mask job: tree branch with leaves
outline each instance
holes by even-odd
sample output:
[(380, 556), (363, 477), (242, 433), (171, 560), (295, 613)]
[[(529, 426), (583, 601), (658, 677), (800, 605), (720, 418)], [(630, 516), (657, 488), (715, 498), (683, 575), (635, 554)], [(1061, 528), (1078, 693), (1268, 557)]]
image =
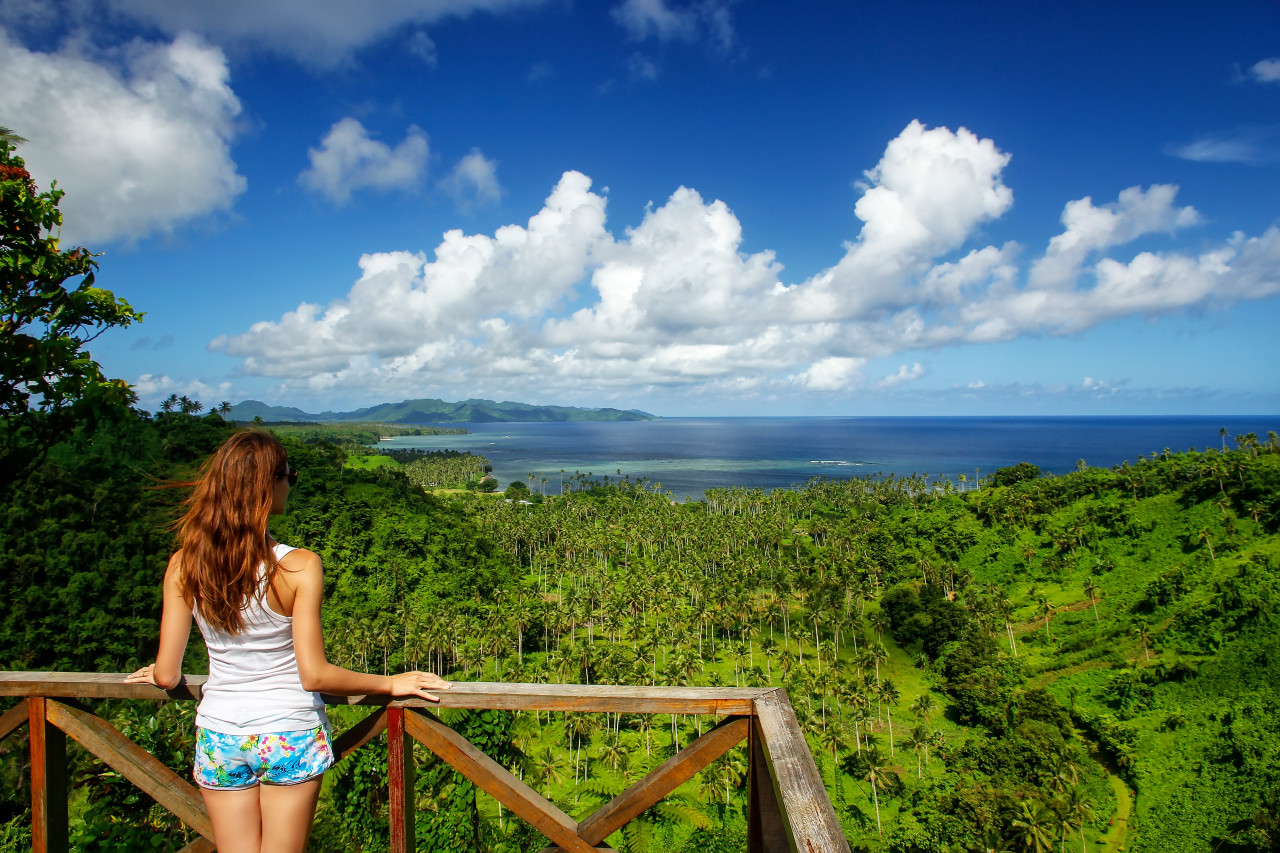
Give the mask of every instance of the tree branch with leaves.
[(124, 410), (137, 399), (126, 381), (109, 379), (85, 347), (109, 328), (127, 326), (143, 318), (127, 302), (95, 284), (96, 257), (82, 246), (62, 251), (58, 240), (63, 216), (57, 207), (64, 193), (54, 184), (41, 193), (14, 147), (23, 140), (7, 128), (0, 128), (0, 470), (6, 479), (17, 476), (78, 425)]

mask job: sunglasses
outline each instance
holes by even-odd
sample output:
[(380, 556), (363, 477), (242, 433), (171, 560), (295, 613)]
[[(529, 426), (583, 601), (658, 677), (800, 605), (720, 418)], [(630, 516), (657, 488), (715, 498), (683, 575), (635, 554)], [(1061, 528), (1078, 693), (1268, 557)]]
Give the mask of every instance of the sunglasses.
[(284, 472), (276, 474), (275, 479), (287, 479), (291, 488), (296, 485), (298, 478), (298, 471), (289, 469), (287, 466)]

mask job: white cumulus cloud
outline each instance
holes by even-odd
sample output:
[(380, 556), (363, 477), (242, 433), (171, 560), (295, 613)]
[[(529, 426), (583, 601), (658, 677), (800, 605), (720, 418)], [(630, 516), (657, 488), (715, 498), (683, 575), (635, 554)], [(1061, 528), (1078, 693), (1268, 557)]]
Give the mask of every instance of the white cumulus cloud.
[(429, 149), (427, 135), (415, 126), (410, 126), (404, 139), (394, 147), (371, 138), (364, 126), (356, 119), (348, 117), (334, 123), (318, 148), (308, 149), (310, 167), (300, 174), (298, 180), (301, 185), (339, 205), (347, 203), (355, 192), (367, 189), (381, 191), (412, 190), (419, 186), (426, 172)]
[(1266, 83), (1273, 83), (1280, 82), (1280, 57), (1274, 57), (1259, 61), (1250, 68), (1250, 75), (1255, 81)]
[(222, 51), (191, 35), (179, 35), (172, 43), (134, 42), (122, 49), (101, 55), (74, 40), (56, 54), (31, 51), (13, 42), (0, 29), (0, 110), (14, 130), (29, 140), (19, 151), (39, 185), (46, 186), (54, 178), (67, 193), (60, 206), (64, 214), (63, 240), (70, 243), (128, 240), (171, 231), (182, 224), (229, 208), (246, 186), (229, 153), (241, 104), (230, 87), (228, 67)]
[[(100, 4), (113, 16), (123, 17), (172, 35), (193, 31), (218, 44), (286, 56), (308, 66), (332, 66), (348, 60), (354, 52), (407, 27), (421, 27), (482, 12), (500, 13), (520, 8), (542, 5), (547, 0), (363, 0), (354, 3), (347, 0), (221, 0), (215, 3), (186, 0), (105, 0)], [(99, 4), (75, 0), (42, 0), (51, 15), (83, 27), (103, 23)], [(411, 42), (410, 48), (424, 45)]]
[(1001, 173), (1010, 158), (990, 140), (980, 139), (967, 129), (927, 128), (916, 120), (888, 145), (879, 165), (864, 174), (869, 184), (854, 210), (864, 226), (839, 263), (794, 290), (793, 310), (797, 319), (848, 319), (912, 305), (917, 298), (910, 286), (927, 272), (937, 258), (961, 246), (980, 224), (1003, 215), (1013, 203), (1012, 191), (1001, 181)]
[(900, 365), (898, 370), (893, 374), (882, 379), (877, 385), (881, 388), (890, 388), (914, 381), (922, 377), (926, 372), (921, 363), (917, 361), (909, 367), (905, 364)]
[(860, 382), (862, 369), (866, 363), (866, 359), (843, 357), (829, 357), (817, 361), (797, 377), (800, 384), (814, 391), (834, 391), (847, 390)]
[(1146, 190), (1136, 187), (1124, 190), (1116, 203), (1097, 207), (1089, 197), (1067, 203), (1061, 218), (1066, 230), (1050, 240), (1048, 251), (1031, 268), (1030, 282), (1033, 287), (1050, 288), (1073, 284), (1078, 277), (1084, 261), (1093, 253), (1130, 242), (1145, 234), (1156, 232), (1168, 232), (1198, 224), (1199, 216), (1192, 207), (1177, 208), (1172, 204), (1178, 188), (1170, 185), (1155, 185)]
[(930, 129), (915, 121), (886, 146), (854, 209), (864, 225), (829, 268), (804, 281), (789, 283), (773, 251), (743, 252), (743, 226), (728, 204), (681, 186), (618, 237), (606, 229), (605, 200), (585, 175), (568, 171), (527, 224), (502, 226), (491, 235), (449, 231), (433, 252), (391, 252), (361, 257), (361, 276), (346, 297), (324, 306), (309, 304), (211, 344), (242, 361), (244, 373), (280, 378), (284, 394), (379, 396), (445, 395), (515, 397), (531, 393), (562, 399), (605, 401), (662, 389), (698, 394), (838, 393), (861, 387), (888, 393), (929, 376), (927, 357), (903, 358), (895, 372), (869, 383), (864, 376), (872, 359), (1040, 335), (1071, 334), (1118, 317), (1158, 315), (1280, 294), (1280, 227), (1253, 238), (1241, 233), (1192, 253), (1151, 249), (1125, 255), (1124, 248), (1142, 238), (1152, 245), (1200, 222), (1193, 207), (1177, 204), (1175, 186), (1124, 188), (1113, 201), (1071, 200), (1064, 204), (1061, 233), (1047, 236), (1039, 254), (1015, 245), (982, 245), (982, 226), (1010, 210), (1013, 195), (1001, 177), (1010, 156), (968, 130)]
[(462, 158), (454, 168), (440, 183), (440, 188), (453, 199), (461, 209), (468, 210), (500, 201), (503, 192), (497, 177), (497, 162), (484, 156), (483, 152), (474, 147), (470, 153)]
[(198, 379), (185, 378), (175, 379), (166, 374), (159, 375), (143, 373), (131, 384), (143, 408), (157, 410), (161, 401), (173, 393), (203, 403), (206, 412), (233, 395), (233, 386), (228, 382), (210, 384)]

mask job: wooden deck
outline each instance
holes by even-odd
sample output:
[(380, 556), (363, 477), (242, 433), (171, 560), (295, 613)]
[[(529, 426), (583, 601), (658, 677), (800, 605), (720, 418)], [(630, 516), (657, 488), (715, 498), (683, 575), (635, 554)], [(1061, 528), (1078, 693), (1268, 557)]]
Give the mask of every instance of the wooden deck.
[[(784, 690), (769, 689), (605, 686), (456, 682), (436, 706), (419, 700), (395, 701), (383, 696), (325, 697), (328, 704), (371, 706), (370, 714), (334, 739), (339, 761), (387, 732), (392, 853), (414, 851), (412, 741), (418, 741), (548, 838), (551, 851), (594, 852), (612, 834), (736, 745), (746, 740), (749, 756), (749, 852), (754, 853), (848, 853), (849, 848)], [(722, 721), (584, 820), (577, 822), (429, 712), (435, 708), (718, 715)], [(0, 717), (0, 739), (26, 724), (30, 726), (33, 844), (36, 853), (62, 853), (68, 849), (66, 741), (67, 735), (122, 775), (202, 836), (181, 853), (206, 853), (213, 850), (211, 826), (198, 789), (77, 702), (82, 699), (198, 700), (204, 676), (190, 676), (174, 691), (123, 683), (124, 674), (25, 672), (0, 672), (0, 696), (25, 698)]]

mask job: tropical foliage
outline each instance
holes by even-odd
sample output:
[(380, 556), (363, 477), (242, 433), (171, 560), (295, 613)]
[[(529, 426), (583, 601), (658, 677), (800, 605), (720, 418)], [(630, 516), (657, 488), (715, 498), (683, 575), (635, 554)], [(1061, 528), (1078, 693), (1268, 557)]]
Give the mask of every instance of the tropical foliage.
[[(1171, 851), (1271, 850), (1280, 780), (1276, 578), (1280, 549), (1280, 457), (1273, 437), (1240, 436), (1237, 449), (1160, 453), (1114, 470), (1085, 469), (1060, 478), (998, 473), (961, 491), (919, 477), (812, 481), (792, 490), (714, 489), (700, 502), (676, 503), (656, 484), (569, 475), (509, 502), (461, 493), (436, 498), (404, 476), (414, 460), (366, 470), (347, 464), (357, 450), (285, 438), (302, 477), (274, 534), (322, 554), (327, 574), (326, 627), (333, 658), (375, 672), (427, 667), (460, 679), (609, 683), (782, 685), (787, 689), (854, 848), (900, 851), (1085, 849)], [(180, 409), (80, 430), (50, 451), (48, 463), (5, 489), (0, 543), (6, 611), (0, 644), (8, 667), (123, 671), (152, 654), (174, 491), (148, 487), (184, 476), (232, 427)], [(449, 719), (573, 815), (588, 813), (715, 722), (710, 718), (485, 713)], [(741, 849), (746, 761), (738, 750), (609, 842), (617, 850)], [(545, 842), (447, 768), (419, 754), (420, 849), (535, 850)], [(320, 850), (379, 846), (386, 831), (385, 756), (369, 750), (339, 767), (324, 798), (316, 838)], [(82, 849), (103, 849), (95, 838), (157, 838), (174, 850), (186, 843), (179, 827), (94, 763), (78, 756), (77, 833)], [(183, 773), (185, 722), (177, 705), (140, 710), (105, 708)], [(20, 750), (12, 737), (3, 744), (4, 831), (18, 839), (25, 807)], [(187, 667), (199, 671), (201, 649), (194, 641)], [(334, 710), (340, 728), (355, 712)]]
[(63, 194), (56, 186), (41, 192), (13, 148), (21, 139), (2, 127), (0, 131), (0, 221), (0, 482), (16, 477), (41, 458), (48, 447), (82, 423), (117, 414), (135, 399), (131, 390), (124, 381), (108, 379), (84, 347), (107, 328), (127, 326), (142, 318), (128, 303), (93, 283), (97, 262), (87, 249), (80, 247), (63, 250), (59, 245), (61, 214), (57, 207)]

